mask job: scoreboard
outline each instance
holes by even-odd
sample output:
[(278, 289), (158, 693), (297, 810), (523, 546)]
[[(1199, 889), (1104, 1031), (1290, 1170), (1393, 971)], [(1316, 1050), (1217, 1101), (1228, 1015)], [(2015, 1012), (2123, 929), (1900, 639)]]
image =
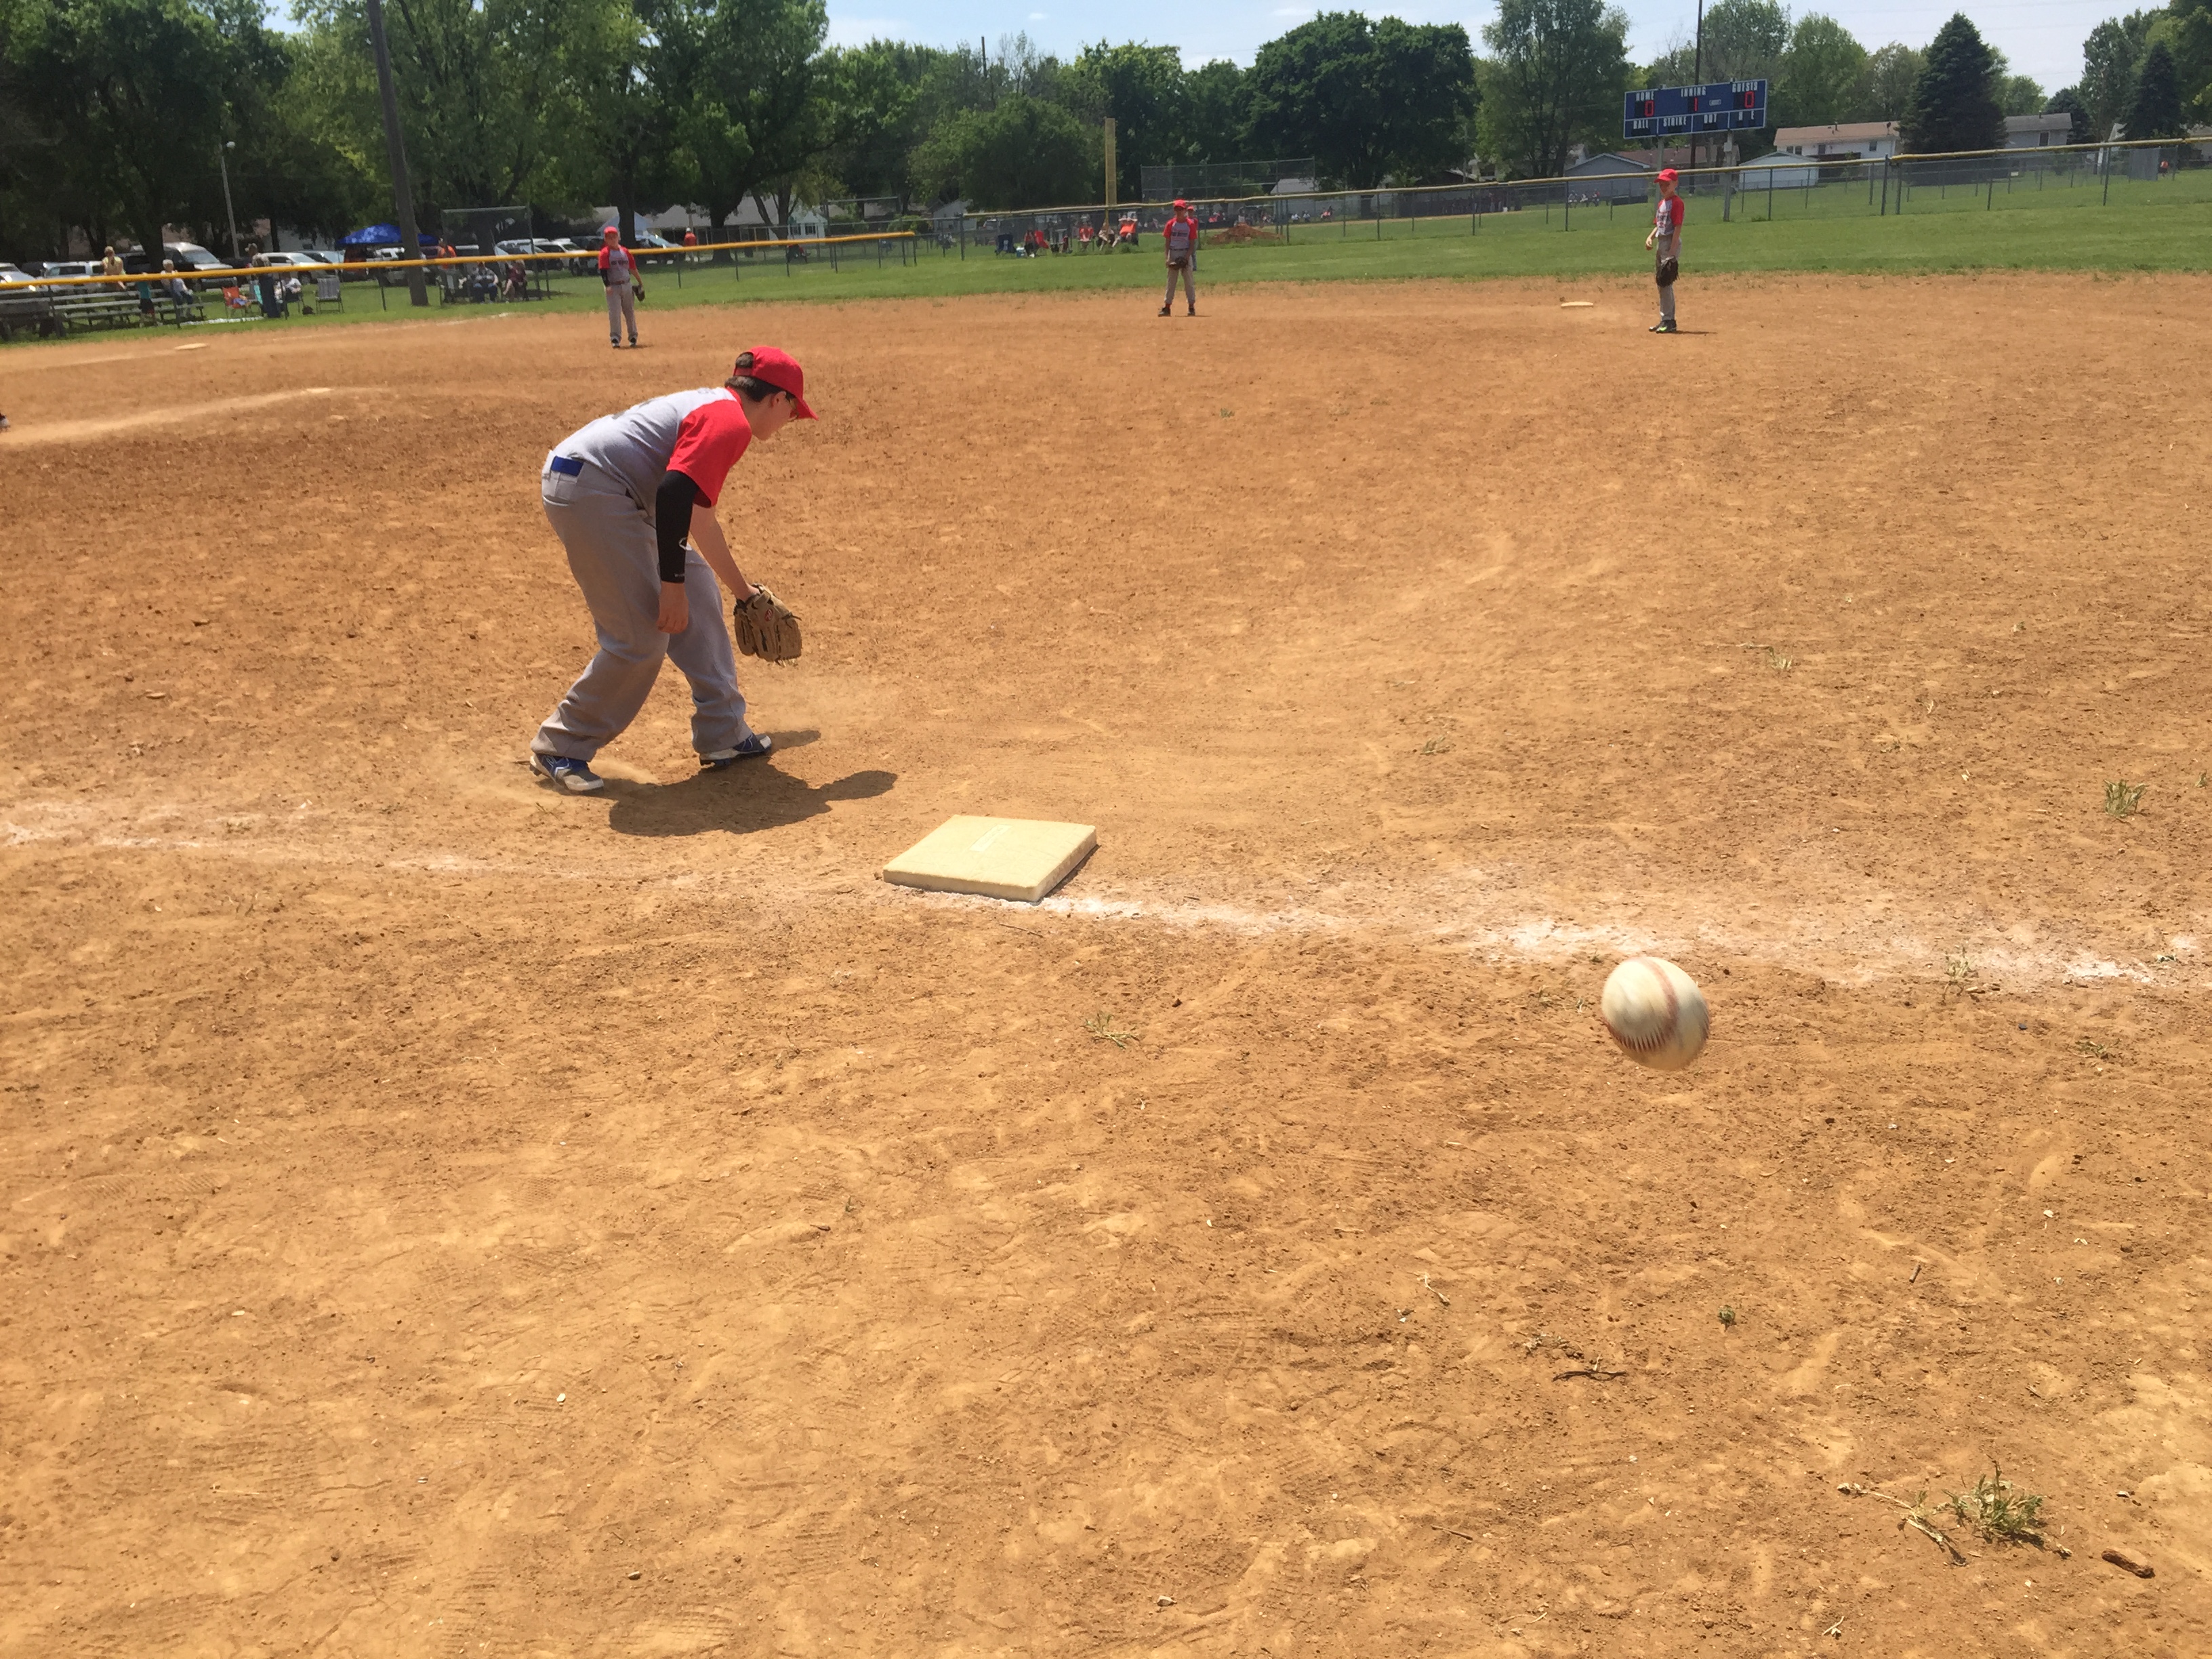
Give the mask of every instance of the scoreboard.
[(1686, 136), (1739, 129), (1756, 129), (1766, 126), (1769, 82), (1760, 79), (1630, 91), (1625, 96), (1624, 137), (1628, 139)]

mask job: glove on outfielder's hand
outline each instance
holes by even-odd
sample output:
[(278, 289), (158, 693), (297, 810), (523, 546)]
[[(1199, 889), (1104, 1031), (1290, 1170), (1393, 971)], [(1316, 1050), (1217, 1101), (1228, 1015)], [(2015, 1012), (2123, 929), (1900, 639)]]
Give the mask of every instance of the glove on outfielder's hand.
[(756, 584), (751, 597), (735, 607), (734, 620), (738, 649), (744, 655), (758, 657), (773, 663), (798, 659), (804, 648), (799, 618), (764, 586)]

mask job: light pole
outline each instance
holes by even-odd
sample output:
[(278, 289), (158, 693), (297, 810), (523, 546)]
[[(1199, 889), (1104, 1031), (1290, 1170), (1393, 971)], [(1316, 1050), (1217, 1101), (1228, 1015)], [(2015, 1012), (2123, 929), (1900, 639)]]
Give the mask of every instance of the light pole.
[(234, 147), (234, 141), (225, 140), (219, 148), (218, 154), (224, 191), (233, 265), (236, 266), (240, 258), (240, 243), (227, 164), (227, 152)]
[[(397, 216), (404, 243), (403, 256), (410, 262), (420, 261), (421, 250), (380, 0), (367, 0), (367, 15), (379, 81)], [(410, 263), (407, 273), (411, 305), (422, 307), (428, 304), (423, 270), (419, 263)]]

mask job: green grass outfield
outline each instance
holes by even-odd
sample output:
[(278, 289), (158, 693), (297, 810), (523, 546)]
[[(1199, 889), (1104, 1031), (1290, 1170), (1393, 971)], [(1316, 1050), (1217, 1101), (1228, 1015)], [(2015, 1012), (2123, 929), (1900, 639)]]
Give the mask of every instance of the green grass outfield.
[[(2159, 184), (2115, 182), (2108, 206), (2088, 189), (2008, 195), (1917, 190), (1910, 212), (1876, 217), (1842, 199), (1852, 187), (1775, 192), (1772, 220), (1763, 191), (1737, 197), (1730, 221), (1723, 222), (1717, 198), (1693, 198), (1683, 251), (1686, 273), (1765, 272), (1913, 274), (1999, 270), (2143, 272), (2212, 270), (2212, 172), (2193, 172)], [(1201, 289), (1246, 283), (1644, 276), (1649, 209), (1633, 203), (1617, 209), (1577, 207), (1570, 225), (1558, 208), (1484, 216), (1477, 231), (1466, 218), (1382, 222), (1295, 227), (1288, 244), (1208, 247), (1200, 259)], [(966, 258), (921, 246), (911, 264), (862, 247), (791, 267), (778, 259), (725, 266), (647, 270), (647, 319), (657, 310), (696, 304), (945, 297), (968, 294), (1139, 289), (1157, 293), (1164, 275), (1155, 238), (1138, 252), (1013, 258), (969, 246)], [(501, 310), (599, 312), (605, 302), (595, 278), (560, 277), (550, 299), (518, 305), (438, 307), (410, 314), (404, 289), (346, 283), (346, 310), (290, 319), (287, 328)], [(257, 319), (225, 327), (272, 327)]]

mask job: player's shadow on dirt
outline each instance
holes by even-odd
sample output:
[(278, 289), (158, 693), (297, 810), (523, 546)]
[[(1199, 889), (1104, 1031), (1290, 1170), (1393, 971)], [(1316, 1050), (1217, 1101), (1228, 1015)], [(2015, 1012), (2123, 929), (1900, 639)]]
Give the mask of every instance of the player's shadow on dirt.
[[(610, 781), (609, 827), (619, 833), (651, 837), (716, 833), (744, 834), (787, 825), (829, 811), (833, 802), (873, 799), (889, 792), (896, 783), (896, 774), (881, 769), (862, 770), (817, 787), (779, 769), (774, 755), (720, 772), (703, 772), (671, 786)], [(775, 734), (779, 751), (802, 746), (819, 735), (811, 731)]]

